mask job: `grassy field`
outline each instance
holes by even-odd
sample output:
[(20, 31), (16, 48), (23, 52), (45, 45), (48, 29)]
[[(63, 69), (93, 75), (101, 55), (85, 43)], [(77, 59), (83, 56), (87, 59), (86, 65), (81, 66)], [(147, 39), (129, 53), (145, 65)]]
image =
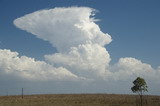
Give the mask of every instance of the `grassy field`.
[[(124, 95), (106, 94), (52, 94), (48, 95), (25, 95), (23, 99), (21, 96), (1, 96), (0, 99), (0, 106), (140, 106), (139, 103), (139, 97), (134, 95)], [(143, 104), (145, 104), (142, 106), (160, 106), (160, 96), (144, 96)]]

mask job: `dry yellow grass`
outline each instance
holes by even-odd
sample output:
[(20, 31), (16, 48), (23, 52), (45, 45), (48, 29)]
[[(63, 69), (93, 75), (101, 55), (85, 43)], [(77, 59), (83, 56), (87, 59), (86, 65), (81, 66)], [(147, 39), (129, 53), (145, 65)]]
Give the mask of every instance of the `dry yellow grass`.
[[(1, 96), (0, 99), (0, 106), (139, 106), (139, 97), (134, 95), (123, 95), (105, 94), (53, 94), (51, 95), (25, 95), (23, 99), (22, 98), (21, 96)], [(160, 96), (144, 96), (144, 106), (160, 106)]]

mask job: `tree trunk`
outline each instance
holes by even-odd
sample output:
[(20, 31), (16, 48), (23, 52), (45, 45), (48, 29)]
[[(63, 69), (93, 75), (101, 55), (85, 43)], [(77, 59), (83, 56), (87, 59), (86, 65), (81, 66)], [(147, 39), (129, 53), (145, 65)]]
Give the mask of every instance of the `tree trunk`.
[(141, 102), (141, 106), (143, 106), (142, 94), (142, 90), (140, 96)]

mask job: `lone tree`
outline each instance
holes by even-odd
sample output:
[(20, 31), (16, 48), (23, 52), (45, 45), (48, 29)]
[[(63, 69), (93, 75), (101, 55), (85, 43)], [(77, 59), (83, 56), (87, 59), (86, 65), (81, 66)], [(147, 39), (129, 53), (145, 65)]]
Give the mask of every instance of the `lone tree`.
[(140, 97), (141, 102), (141, 106), (142, 106), (142, 97), (144, 92), (149, 90), (147, 90), (148, 87), (144, 79), (140, 77), (137, 77), (133, 82), (134, 86), (133, 84), (133, 87), (131, 87), (132, 92), (134, 93), (138, 93), (138, 94)]

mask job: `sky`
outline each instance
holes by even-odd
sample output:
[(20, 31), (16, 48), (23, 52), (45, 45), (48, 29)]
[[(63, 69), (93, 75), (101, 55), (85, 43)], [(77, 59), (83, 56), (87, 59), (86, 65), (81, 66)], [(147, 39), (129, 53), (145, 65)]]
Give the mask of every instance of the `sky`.
[(12, 95), (21, 93), (21, 88), (24, 88), (25, 94), (60, 93), (104, 93), (127, 94), (132, 94), (130, 88), (133, 86), (132, 81), (140, 76), (146, 80), (149, 92), (147, 94), (159, 95), (160, 89), (160, 55), (159, 43), (160, 37), (160, 13), (159, 0), (142, 0), (138, 1), (132, 0), (33, 0), (0, 0), (0, 95), (4, 95), (8, 94)]

